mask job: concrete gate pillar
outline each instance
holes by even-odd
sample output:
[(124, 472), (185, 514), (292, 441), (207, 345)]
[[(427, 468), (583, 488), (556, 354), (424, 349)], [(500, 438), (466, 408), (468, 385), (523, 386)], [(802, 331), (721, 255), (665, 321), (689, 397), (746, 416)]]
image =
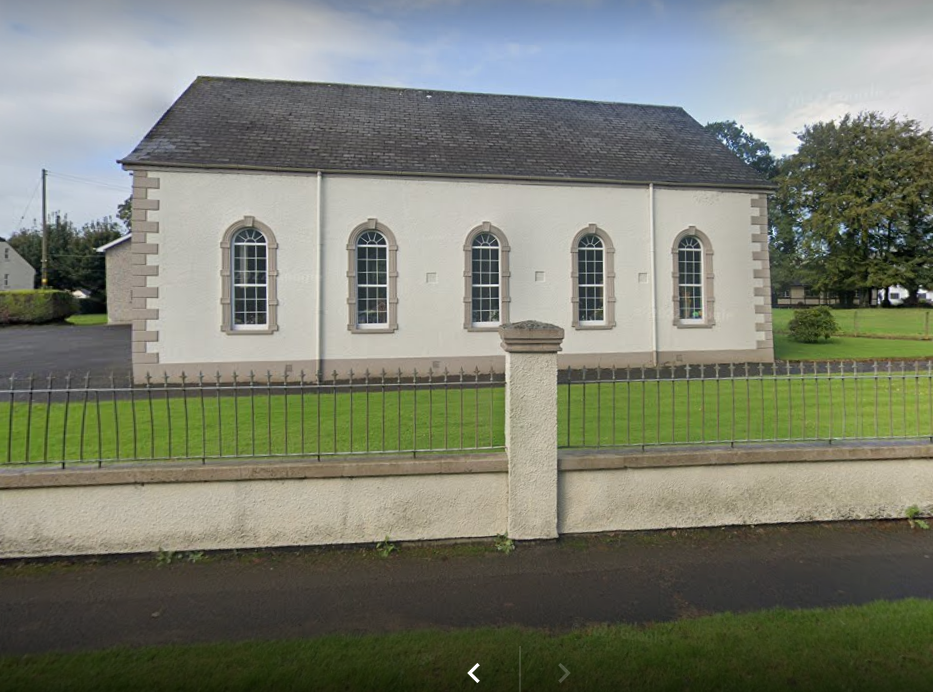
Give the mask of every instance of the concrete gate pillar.
[(509, 506), (508, 511), (508, 536), (517, 540), (557, 538), (557, 354), (561, 349), (564, 331), (555, 325), (534, 321), (524, 321), (502, 326), (499, 331), (506, 357), (505, 439), (508, 461)]

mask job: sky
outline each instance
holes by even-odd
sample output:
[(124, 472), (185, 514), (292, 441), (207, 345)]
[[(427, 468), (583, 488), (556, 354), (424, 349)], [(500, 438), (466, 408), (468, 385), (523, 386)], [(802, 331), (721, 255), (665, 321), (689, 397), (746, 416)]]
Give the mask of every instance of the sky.
[(130, 177), (115, 161), (127, 155), (197, 75), (285, 79), (545, 96), (683, 106), (698, 122), (736, 120), (780, 155), (792, 153), (804, 126), (865, 110), (914, 119), (933, 128), (933, 4), (926, 0), (517, 0), (85, 0), (0, 0), (0, 237), (40, 219), (40, 169), (47, 168), (49, 210), (66, 214), (79, 225), (115, 213), (117, 205), (130, 194)]

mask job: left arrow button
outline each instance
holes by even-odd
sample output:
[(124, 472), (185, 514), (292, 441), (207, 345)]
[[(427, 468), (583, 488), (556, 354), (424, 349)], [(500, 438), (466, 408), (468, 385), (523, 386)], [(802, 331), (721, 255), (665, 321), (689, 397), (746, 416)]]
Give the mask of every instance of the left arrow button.
[(481, 682), (480, 681), (474, 674), (475, 671), (480, 667), (480, 663), (476, 663), (468, 672), (469, 677), (470, 677), (477, 683)]

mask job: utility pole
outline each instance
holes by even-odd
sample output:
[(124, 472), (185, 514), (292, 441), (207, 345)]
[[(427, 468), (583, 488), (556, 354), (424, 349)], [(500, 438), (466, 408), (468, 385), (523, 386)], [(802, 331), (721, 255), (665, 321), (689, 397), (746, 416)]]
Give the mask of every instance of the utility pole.
[(47, 211), (47, 199), (46, 190), (47, 170), (42, 168), (42, 248), (41, 271), (41, 288), (48, 288), (48, 234)]

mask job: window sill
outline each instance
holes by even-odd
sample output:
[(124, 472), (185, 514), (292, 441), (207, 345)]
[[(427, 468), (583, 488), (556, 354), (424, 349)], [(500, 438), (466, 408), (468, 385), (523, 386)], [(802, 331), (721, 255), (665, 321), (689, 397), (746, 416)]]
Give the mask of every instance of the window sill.
[(702, 323), (683, 322), (675, 321), (674, 326), (680, 329), (711, 329), (714, 325), (714, 323)]
[(222, 327), (223, 332), (229, 335), (269, 335), (278, 330), (278, 326), (271, 326), (255, 329), (241, 329), (229, 327)]
[(387, 326), (375, 328), (361, 328), (357, 326), (349, 325), (348, 327), (348, 331), (354, 334), (387, 334), (397, 332), (397, 326)]
[(487, 326), (474, 326), (470, 325), (465, 327), (465, 330), (469, 332), (498, 332), (501, 325)]
[(577, 323), (579, 324), (574, 325), (574, 329), (578, 331), (589, 331), (610, 330), (614, 328), (616, 324), (581, 324)]

